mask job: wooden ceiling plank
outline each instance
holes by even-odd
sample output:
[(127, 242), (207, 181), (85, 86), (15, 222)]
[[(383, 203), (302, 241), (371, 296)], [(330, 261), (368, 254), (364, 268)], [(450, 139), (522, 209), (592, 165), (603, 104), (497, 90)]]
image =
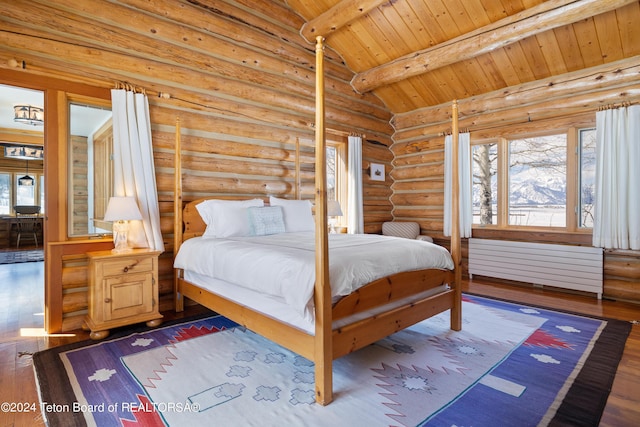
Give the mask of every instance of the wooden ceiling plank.
[(440, 0), (429, 0), (426, 5), (430, 12), (436, 19), (438, 24), (442, 30), (445, 35), (445, 40), (450, 40), (459, 35), (460, 34), (457, 30), (457, 27), (453, 18), (449, 13), (444, 3)]
[(582, 58), (574, 28), (572, 25), (567, 25), (553, 30), (557, 38), (562, 41), (560, 47), (566, 64), (569, 71), (573, 71), (585, 68), (584, 59)]
[(545, 58), (541, 51), (537, 38), (534, 36), (525, 39), (517, 43), (521, 48), (522, 53), (531, 70), (534, 80), (549, 77), (551, 74)]
[[(391, 100), (393, 107), (402, 110), (407, 109), (412, 110), (414, 106), (420, 102), (424, 102), (424, 93), (414, 89), (410, 84), (410, 79), (399, 83), (401, 89), (386, 87), (381, 89), (382, 91), (379, 95)], [(413, 97), (419, 97), (417, 99)]]
[(499, 49), (488, 54), (495, 61), (496, 67), (500, 70), (502, 78), (506, 83), (506, 87), (513, 86), (521, 82), (517, 70), (512, 63), (511, 60), (507, 54), (505, 49)]
[(596, 16), (593, 19), (600, 48), (602, 53), (601, 57), (606, 62), (622, 59), (624, 56), (618, 28), (617, 20), (615, 10), (613, 12)]
[(380, 33), (385, 35), (391, 43), (393, 51), (401, 51), (399, 56), (421, 49), (424, 42), (420, 34), (421, 33), (420, 26), (416, 26), (413, 22), (419, 22), (407, 3), (400, 3), (400, 5), (406, 7), (400, 7), (398, 3), (393, 3), (389, 6), (384, 8), (384, 13), (373, 13), (369, 14), (369, 19), (375, 21)]
[(309, 43), (313, 42), (316, 36), (328, 37), (331, 33), (360, 18), (379, 6), (390, 0), (343, 0), (319, 16), (309, 21), (302, 26), (300, 33)]
[(366, 92), (380, 86), (397, 82), (408, 77), (418, 75), (446, 65), (503, 47), (543, 31), (563, 26), (594, 15), (604, 13), (629, 4), (638, 0), (550, 0), (541, 4), (467, 34), (462, 35), (440, 45), (404, 56), (385, 64), (358, 74), (352, 79), (352, 85), (360, 92)]
[(362, 20), (367, 22), (364, 27), (373, 29), (371, 36), (379, 40), (383, 52), (391, 58), (396, 57), (396, 52), (401, 55), (415, 50), (416, 41), (411, 32), (407, 31), (406, 34), (400, 34), (396, 29), (405, 28), (404, 21), (398, 16), (393, 7), (389, 7), (384, 14), (378, 13), (372, 13)]
[(331, 40), (330, 45), (336, 40), (341, 39), (343, 48), (349, 50), (356, 39), (359, 41), (363, 48), (360, 59), (353, 69), (356, 73), (360, 71), (370, 64), (378, 64), (387, 58), (391, 58), (382, 44), (383, 42), (378, 35), (372, 33), (370, 25), (366, 25), (362, 19), (349, 24), (350, 31), (347, 33), (336, 34)]
[(486, 9), (482, 3), (478, 1), (467, 1), (463, 3), (464, 9), (469, 16), (473, 23), (475, 29), (480, 28), (490, 24), (492, 22), (487, 13)]
[[(580, 51), (581, 56), (584, 58), (585, 66), (589, 67), (601, 64), (604, 62), (603, 50), (601, 48), (596, 30), (594, 19), (586, 19), (575, 23), (572, 25)], [(621, 51), (621, 46), (618, 46), (617, 50)], [(613, 60), (621, 59), (621, 57), (613, 58)], [(615, 37), (618, 37), (616, 33)]]
[(440, 25), (437, 19), (433, 14), (426, 6), (425, 2), (413, 2), (410, 6), (427, 32), (430, 41), (424, 45), (427, 46), (434, 46), (447, 40), (446, 34)]
[(640, 27), (638, 24), (640, 21), (640, 2), (626, 6), (617, 11), (619, 29), (625, 57), (633, 56), (640, 54), (640, 43), (635, 42), (640, 39)]
[(478, 60), (484, 72), (484, 74), (489, 81), (488, 87), (499, 88), (508, 86), (504, 79), (503, 79), (501, 71), (494, 60), (491, 54), (484, 54), (475, 59)]
[(431, 46), (437, 44), (433, 40), (433, 38), (427, 26), (421, 16), (416, 10), (414, 3), (408, 2), (401, 3), (395, 3), (394, 6), (402, 20), (405, 28), (409, 29), (420, 47), (413, 49), (415, 51), (424, 48), (424, 46)]
[[(475, 25), (470, 14), (466, 10), (463, 3), (459, 0), (448, 0), (446, 3), (446, 8), (460, 34), (468, 33), (481, 27), (485, 25), (478, 26)], [(490, 23), (488, 22), (484, 24), (486, 25)]]
[(487, 57), (485, 56), (480, 56), (467, 61), (466, 60), (467, 68), (468, 78), (473, 81), (474, 87), (472, 94), (489, 92), (504, 86), (504, 82), (500, 79), (496, 80), (495, 68), (493, 68), (492, 64), (488, 64)]
[(560, 47), (560, 43), (554, 31), (547, 31), (536, 35), (535, 38), (536, 38), (550, 70), (551, 75), (557, 75), (567, 73), (568, 69), (564, 60)]

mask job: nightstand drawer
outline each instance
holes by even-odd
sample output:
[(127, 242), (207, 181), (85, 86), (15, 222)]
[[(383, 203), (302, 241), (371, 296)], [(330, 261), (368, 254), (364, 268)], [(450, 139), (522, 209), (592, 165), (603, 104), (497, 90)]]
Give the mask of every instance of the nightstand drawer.
[(139, 273), (153, 271), (153, 265), (154, 259), (150, 257), (129, 257), (126, 258), (110, 260), (106, 260), (101, 263), (102, 270), (101, 275), (105, 277), (110, 276), (118, 276), (124, 274)]

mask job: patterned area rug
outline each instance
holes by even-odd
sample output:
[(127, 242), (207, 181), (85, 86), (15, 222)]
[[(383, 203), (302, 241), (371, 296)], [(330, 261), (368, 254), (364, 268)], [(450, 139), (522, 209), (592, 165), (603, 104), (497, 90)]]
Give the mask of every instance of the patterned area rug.
[(10, 251), (0, 251), (0, 264), (8, 264), (30, 262), (35, 262), (44, 261), (44, 252), (41, 248), (40, 250), (32, 250)]
[(218, 425), (392, 426), (487, 426), (506, 425), (529, 426), (567, 423), (571, 425), (598, 425), (631, 325), (625, 322), (598, 319), (467, 295), (463, 304), (463, 331), (450, 331), (448, 312), (427, 320), (334, 362), (334, 401), (325, 407), (314, 403), (313, 365), (307, 360), (219, 316), (125, 336), (98, 343), (87, 342), (34, 354), (34, 363), (44, 416), (50, 426), (84, 425), (113, 426), (210, 426), (214, 420), (224, 420)]

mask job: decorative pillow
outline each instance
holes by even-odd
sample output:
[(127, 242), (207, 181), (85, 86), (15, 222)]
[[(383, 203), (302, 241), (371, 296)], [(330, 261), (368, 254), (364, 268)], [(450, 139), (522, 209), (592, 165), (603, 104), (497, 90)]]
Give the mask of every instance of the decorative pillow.
[(258, 236), (276, 234), (285, 232), (285, 227), (283, 219), (282, 206), (271, 206), (269, 207), (251, 207), (247, 208), (250, 224), (251, 234)]
[(264, 206), (263, 199), (255, 199), (239, 201), (211, 199), (199, 203), (196, 207), (200, 215), (207, 226), (205, 231), (202, 237), (215, 237), (219, 238), (237, 236), (249, 236), (251, 233), (249, 221), (247, 213), (247, 208), (254, 206)]
[(271, 196), (270, 201), (270, 206), (281, 206), (283, 210), (283, 216), (286, 232), (314, 231), (315, 224), (312, 213), (312, 205), (310, 201), (306, 200), (293, 200), (281, 199)]

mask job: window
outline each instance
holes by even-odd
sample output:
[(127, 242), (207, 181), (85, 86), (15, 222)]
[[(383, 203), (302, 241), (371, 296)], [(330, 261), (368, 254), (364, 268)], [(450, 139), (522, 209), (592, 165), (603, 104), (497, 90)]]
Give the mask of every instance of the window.
[(580, 173), (579, 198), (580, 213), (578, 226), (592, 228), (594, 219), (593, 214), (593, 207), (595, 199), (595, 180), (596, 158), (596, 133), (595, 128), (591, 129), (583, 129), (579, 131), (579, 160), (580, 164), (579, 171)]
[(346, 143), (332, 140), (327, 140), (326, 151), (327, 187), (327, 200), (337, 200), (340, 204), (343, 216), (336, 219), (336, 224), (340, 226), (346, 226), (347, 222), (346, 215), (347, 192), (346, 165)]
[(0, 215), (9, 215), (13, 214), (13, 206), (18, 205), (37, 205), (41, 206), (40, 213), (44, 212), (44, 175), (31, 172), (28, 174), (35, 179), (33, 186), (22, 186), (18, 184), (18, 179), (25, 175), (24, 171), (12, 173), (8, 172), (0, 173)]
[(566, 134), (511, 140), (509, 142), (509, 225), (529, 226), (566, 227), (566, 200), (567, 161)]
[(11, 198), (12, 191), (11, 190), (12, 187), (11, 184), (12, 181), (10, 173), (0, 173), (0, 215), (10, 215), (12, 207)]
[[(571, 129), (567, 132), (541, 135), (529, 135), (513, 138), (501, 138), (495, 141), (482, 142), (472, 145), (473, 197), (473, 222), (475, 226), (511, 228), (541, 227), (570, 230), (592, 227), (593, 219), (592, 211), (594, 192), (595, 160), (595, 129)], [(568, 153), (578, 153), (570, 157)]]
[(336, 200), (336, 178), (337, 150), (335, 146), (327, 146), (326, 149), (327, 187), (327, 200)]
[(472, 161), (473, 173), (472, 177), (473, 217), (473, 224), (492, 225), (496, 225), (498, 217), (493, 213), (497, 211), (497, 144), (493, 143), (472, 146)]

